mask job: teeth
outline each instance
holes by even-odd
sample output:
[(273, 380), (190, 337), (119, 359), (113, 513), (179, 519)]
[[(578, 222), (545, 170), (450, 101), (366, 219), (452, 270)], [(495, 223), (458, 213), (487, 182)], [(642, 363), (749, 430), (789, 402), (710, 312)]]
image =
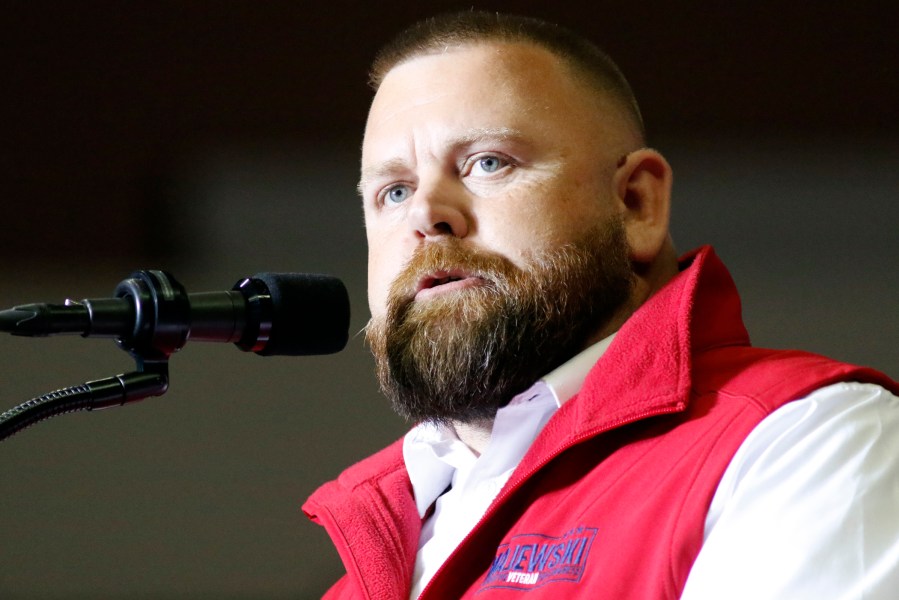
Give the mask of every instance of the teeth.
[(454, 281), (460, 280), (462, 278), (458, 277), (449, 276), (443, 278), (435, 279), (433, 283), (432, 287), (436, 287)]

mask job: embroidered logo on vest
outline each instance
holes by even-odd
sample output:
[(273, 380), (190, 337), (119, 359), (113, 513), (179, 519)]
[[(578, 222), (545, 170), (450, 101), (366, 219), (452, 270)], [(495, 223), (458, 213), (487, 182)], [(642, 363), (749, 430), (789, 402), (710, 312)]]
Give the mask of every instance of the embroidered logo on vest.
[(528, 591), (551, 583), (562, 582), (578, 582), (582, 577), (597, 529), (585, 527), (577, 527), (557, 537), (541, 534), (521, 534), (513, 536), (509, 542), (498, 547), (496, 556), (479, 592), (495, 588), (501, 588)]

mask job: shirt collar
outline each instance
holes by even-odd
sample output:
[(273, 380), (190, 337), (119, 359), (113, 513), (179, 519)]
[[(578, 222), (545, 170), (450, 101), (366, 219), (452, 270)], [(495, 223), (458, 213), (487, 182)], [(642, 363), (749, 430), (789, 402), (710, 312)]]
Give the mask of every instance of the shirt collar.
[[(423, 517), (430, 506), (450, 485), (457, 470), (470, 471), (481, 458), (498, 464), (490, 465), (489, 470), (509, 470), (514, 468), (555, 411), (578, 392), (590, 370), (608, 348), (614, 338), (614, 333), (582, 351), (539, 380), (527, 390), (517, 395), (505, 406), (498, 410), (489, 446), (503, 447), (503, 455), (498, 461), (490, 449), (479, 459), (458, 438), (452, 427), (425, 422), (416, 426), (405, 436), (403, 448), (404, 461), (412, 485), (419, 514)], [(554, 401), (549, 400), (550, 394)]]
[(605, 352), (612, 342), (616, 334), (614, 333), (587, 348), (558, 367), (542, 378), (556, 399), (558, 406), (560, 406), (569, 400), (579, 391), (591, 369)]

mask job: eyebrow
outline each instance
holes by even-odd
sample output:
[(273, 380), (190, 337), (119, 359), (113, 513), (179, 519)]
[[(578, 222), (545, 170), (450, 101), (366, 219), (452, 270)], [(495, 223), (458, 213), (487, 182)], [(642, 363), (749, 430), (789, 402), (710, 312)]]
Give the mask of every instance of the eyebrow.
[[(525, 139), (523, 133), (517, 129), (506, 127), (488, 128), (473, 128), (457, 136), (450, 138), (447, 145), (454, 152), (461, 148), (485, 141), (516, 141)], [(376, 165), (362, 170), (360, 179), (356, 186), (358, 194), (362, 196), (363, 188), (368, 182), (408, 168), (407, 162), (399, 158), (393, 158)]]
[(393, 158), (377, 165), (376, 166), (362, 169), (361, 177), (356, 186), (358, 195), (362, 196), (363, 189), (367, 182), (372, 180), (377, 179), (407, 168), (407, 162), (398, 158)]
[(523, 138), (522, 132), (517, 129), (506, 127), (499, 127), (495, 128), (476, 128), (469, 130), (461, 135), (451, 139), (451, 146), (456, 147), (470, 145), (477, 142), (484, 141), (506, 141), (512, 139), (519, 139)]

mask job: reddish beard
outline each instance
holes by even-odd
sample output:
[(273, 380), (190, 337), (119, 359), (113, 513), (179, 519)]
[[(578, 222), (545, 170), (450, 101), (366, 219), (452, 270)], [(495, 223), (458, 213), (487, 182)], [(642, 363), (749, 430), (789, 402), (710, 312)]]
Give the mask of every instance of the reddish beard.
[[(420, 246), (390, 288), (386, 317), (371, 320), (365, 334), (375, 358), (380, 387), (400, 415), (413, 422), (473, 422), (494, 418), (497, 409), (586, 346), (587, 341), (598, 333), (630, 298), (634, 277), (629, 260), (625, 232), (618, 217), (588, 231), (581, 240), (531, 256), (523, 269), (501, 255), (471, 248), (456, 237)], [(477, 284), (419, 301), (414, 300), (420, 280), (438, 272), (462, 272), (478, 278)]]

